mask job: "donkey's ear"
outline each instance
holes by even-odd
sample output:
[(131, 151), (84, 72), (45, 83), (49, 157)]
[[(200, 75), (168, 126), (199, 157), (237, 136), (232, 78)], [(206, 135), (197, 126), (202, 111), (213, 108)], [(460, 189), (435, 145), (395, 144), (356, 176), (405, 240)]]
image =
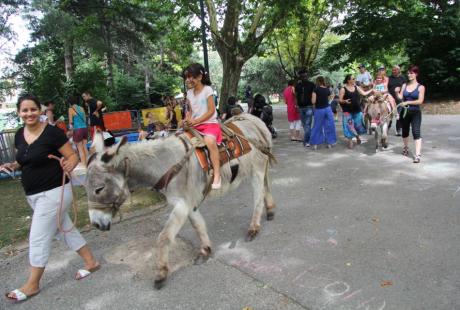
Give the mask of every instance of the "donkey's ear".
[(126, 136), (124, 136), (119, 143), (113, 146), (108, 150), (101, 156), (101, 160), (106, 163), (108, 163), (114, 156), (118, 154), (120, 148), (127, 143), (128, 140)]
[(94, 135), (92, 145), (91, 143), (90, 153), (98, 152), (103, 152), (104, 150), (104, 140), (102, 132), (99, 130), (97, 130)]

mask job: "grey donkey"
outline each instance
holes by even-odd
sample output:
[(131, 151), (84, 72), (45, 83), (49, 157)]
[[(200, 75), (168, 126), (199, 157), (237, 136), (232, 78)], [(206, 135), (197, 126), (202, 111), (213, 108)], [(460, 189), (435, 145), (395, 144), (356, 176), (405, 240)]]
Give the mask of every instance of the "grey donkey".
[(211, 176), (201, 168), (190, 141), (180, 136), (172, 136), (168, 138), (131, 144), (127, 144), (126, 139), (106, 149), (101, 134), (96, 136), (93, 143), (94, 153), (89, 157), (88, 164), (86, 190), (89, 203), (89, 214), (92, 225), (101, 230), (109, 230), (113, 217), (132, 192), (139, 188), (157, 188), (162, 192), (173, 209), (156, 241), (157, 253), (156, 261), (155, 288), (159, 289), (165, 284), (168, 274), (168, 258), (169, 248), (188, 217), (200, 238), (201, 246), (198, 258), (204, 261), (211, 256), (211, 244), (204, 219), (198, 208), (205, 198), (219, 196), (237, 188), (243, 180), (250, 179), (254, 193), (254, 210), (246, 238), (250, 242), (260, 231), (262, 213), (265, 205), (267, 220), (273, 220), (275, 204), (271, 192), (269, 176), (269, 167), (274, 158), (271, 152), (273, 146), (270, 132), (260, 119), (248, 114), (244, 113), (227, 120), (238, 126), (251, 145), (252, 151), (223, 165), (221, 169), (222, 187), (218, 190), (210, 190)]

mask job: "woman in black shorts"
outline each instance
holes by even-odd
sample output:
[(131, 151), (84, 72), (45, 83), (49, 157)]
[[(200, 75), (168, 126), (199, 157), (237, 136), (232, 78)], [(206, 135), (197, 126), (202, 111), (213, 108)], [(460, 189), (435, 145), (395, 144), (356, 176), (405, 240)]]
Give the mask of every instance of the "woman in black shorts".
[(402, 101), (401, 105), (403, 106), (400, 115), (400, 119), (402, 127), (402, 136), (404, 145), (402, 154), (407, 157), (409, 153), (409, 132), (412, 127), (412, 133), (415, 144), (415, 155), (413, 161), (415, 164), (420, 162), (422, 144), (421, 131), (421, 124), (422, 118), (421, 105), (423, 104), (425, 95), (425, 87), (416, 80), (419, 73), (419, 69), (416, 65), (411, 65), (408, 70), (408, 82), (401, 87), (398, 96)]

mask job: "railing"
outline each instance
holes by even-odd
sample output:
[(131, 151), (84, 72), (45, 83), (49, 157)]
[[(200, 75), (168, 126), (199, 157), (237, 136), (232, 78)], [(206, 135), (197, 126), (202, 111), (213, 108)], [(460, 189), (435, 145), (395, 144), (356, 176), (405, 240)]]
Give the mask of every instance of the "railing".
[(16, 153), (14, 145), (14, 140), (15, 134), (17, 129), (11, 129), (9, 130), (5, 130), (1, 132), (0, 133), (0, 163), (14, 162)]

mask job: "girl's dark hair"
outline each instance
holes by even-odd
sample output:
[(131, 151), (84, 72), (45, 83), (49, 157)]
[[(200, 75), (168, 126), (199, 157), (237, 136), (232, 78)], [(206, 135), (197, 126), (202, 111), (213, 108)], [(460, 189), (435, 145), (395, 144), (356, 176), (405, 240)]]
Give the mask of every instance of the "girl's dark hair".
[(289, 80), (288, 82), (288, 86), (294, 86), (295, 85), (295, 81), (293, 80)]
[(210, 79), (209, 74), (202, 65), (198, 63), (194, 63), (189, 66), (184, 70), (183, 75), (184, 79), (185, 79), (190, 76), (196, 78), (200, 75), (202, 75), (202, 79), (201, 82), (202, 84), (210, 86), (212, 84)]
[(34, 102), (37, 107), (37, 108), (41, 110), (41, 105), (38, 98), (35, 96), (31, 94), (26, 94), (22, 95), (18, 98), (17, 107), (18, 112), (20, 109), (21, 103), (26, 100), (30, 100)]
[(324, 77), (322, 76), (318, 76), (316, 79), (316, 85), (319, 86), (326, 86), (326, 82)]
[(411, 64), (408, 68), (408, 72), (412, 72), (416, 74), (417, 75), (419, 75), (419, 67), (417, 65)]
[(353, 75), (351, 74), (347, 74), (345, 77), (344, 81), (343, 82), (344, 84), (348, 84), (346, 83), (351, 79)]
[(75, 105), (79, 105), (79, 98), (76, 96), (71, 96), (67, 98), (67, 104), (70, 106)]

